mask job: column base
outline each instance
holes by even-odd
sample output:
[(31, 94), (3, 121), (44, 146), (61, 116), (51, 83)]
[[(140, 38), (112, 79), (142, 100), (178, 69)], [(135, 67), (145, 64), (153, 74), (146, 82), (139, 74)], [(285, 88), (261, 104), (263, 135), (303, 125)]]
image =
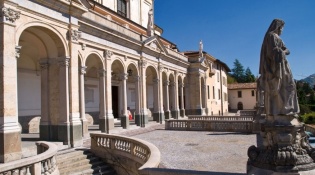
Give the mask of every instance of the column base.
[(129, 129), (129, 123), (130, 125), (129, 118), (130, 117), (123, 115), (125, 116), (122, 116), (120, 117), (121, 121), (121, 127), (124, 129)]
[(139, 114), (137, 114), (133, 117), (135, 117), (135, 123), (138, 127), (139, 126), (141, 125), (140, 120), (141, 115)]
[[(63, 142), (64, 145), (68, 145), (71, 146), (70, 139), (70, 125), (68, 124), (59, 124), (61, 125), (53, 126), (52, 125), (53, 130), (57, 129), (57, 132), (56, 133), (58, 134), (57, 141), (59, 141)], [(53, 133), (54, 133), (54, 131), (50, 132)], [(79, 132), (82, 133), (82, 132), (83, 131)]]
[(2, 147), (0, 151), (0, 163), (5, 163), (21, 159), (22, 158), (21, 141), (21, 133), (20, 131), (18, 132), (14, 132), (0, 133), (0, 146)]
[(135, 122), (137, 126), (141, 126), (141, 122), (143, 119), (144, 123), (142, 124), (148, 124), (148, 115), (138, 114), (136, 114), (135, 117)]
[(187, 109), (187, 114), (192, 115), (202, 115), (203, 111), (203, 109), (189, 109), (188, 111)]
[(46, 141), (50, 141), (51, 140), (50, 131), (50, 125), (40, 124), (39, 128), (40, 132), (39, 131), (40, 140)]
[(166, 111), (164, 112), (165, 118), (166, 119), (171, 119), (172, 117), (171, 112), (170, 111)]
[(83, 142), (82, 137), (82, 127), (81, 123), (77, 123), (75, 124), (71, 124), (70, 127), (70, 141), (71, 147), (77, 147), (82, 146)]
[(153, 117), (154, 121), (159, 122), (166, 120), (164, 118), (164, 113), (160, 112), (155, 112), (157, 113), (153, 113)]
[[(100, 118), (99, 121), (99, 129), (100, 129), (102, 133), (106, 133), (107, 131), (108, 130), (108, 132), (112, 129), (114, 128), (114, 119), (112, 118), (107, 119), (105, 118)], [(106, 128), (108, 127), (108, 128), (107, 130)]]
[(171, 111), (172, 116), (174, 119), (178, 119), (179, 117), (179, 112), (181, 111), (177, 110), (173, 110), (175, 111)]
[(88, 120), (81, 120), (82, 126), (82, 137), (89, 137), (88, 126)]
[(183, 109), (180, 110), (180, 115), (181, 117), (185, 117), (185, 110)]

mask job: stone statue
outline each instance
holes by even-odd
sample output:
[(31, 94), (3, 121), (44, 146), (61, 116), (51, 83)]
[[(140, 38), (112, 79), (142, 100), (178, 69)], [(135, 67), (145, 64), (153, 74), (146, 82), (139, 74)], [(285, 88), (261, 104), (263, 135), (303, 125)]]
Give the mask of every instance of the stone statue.
[(200, 40), (199, 47), (199, 56), (202, 57), (203, 57), (203, 45), (202, 40)]
[(154, 36), (154, 29), (153, 14), (153, 9), (151, 8), (148, 13), (148, 19), (147, 30), (147, 34), (149, 37)]
[(312, 148), (308, 142), (307, 137), (304, 131), (305, 127), (303, 123), (299, 122), (296, 117), (299, 110), (296, 92), (296, 88), (286, 55), (290, 53), (280, 37), (284, 26), (284, 21), (279, 19), (274, 19), (265, 35), (261, 49), (259, 73), (262, 75), (257, 79), (258, 101), (257, 113), (260, 117), (260, 134), (258, 138), (262, 143), (257, 142), (257, 147), (254, 145), (248, 148), (247, 174), (262, 174), (266, 175), (285, 174), (315, 174), (315, 148)]
[(264, 89), (265, 114), (274, 116), (279, 115), (289, 115), (299, 113), (299, 109), (296, 91), (296, 86), (292, 74), (286, 55), (291, 54), (280, 37), (284, 26), (284, 21), (279, 19), (274, 19), (265, 35), (261, 49), (259, 74), (261, 74), (261, 89)]

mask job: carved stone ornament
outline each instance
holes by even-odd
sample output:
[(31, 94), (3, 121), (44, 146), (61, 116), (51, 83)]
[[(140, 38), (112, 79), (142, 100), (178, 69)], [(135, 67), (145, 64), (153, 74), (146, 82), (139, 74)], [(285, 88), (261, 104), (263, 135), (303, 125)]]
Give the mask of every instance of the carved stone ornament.
[(58, 61), (60, 66), (63, 67), (68, 67), (70, 62), (70, 58), (63, 58)]
[(143, 67), (143, 68), (146, 67), (147, 61), (143, 60), (140, 60), (139, 63), (139, 65)]
[(111, 57), (113, 54), (113, 52), (109, 50), (105, 50), (104, 53), (104, 57), (107, 58), (111, 58)]
[(121, 76), (119, 77), (121, 81), (122, 80), (127, 80), (128, 78), (128, 74), (123, 73), (119, 75)]
[(78, 41), (79, 38), (80, 40), (81, 36), (81, 31), (71, 29), (70, 31), (71, 39), (71, 40), (76, 41)]
[(86, 74), (86, 72), (87, 66), (82, 66), (82, 68), (81, 66), (79, 70), (81, 74)]
[(83, 43), (81, 44), (82, 50), (85, 50), (86, 46), (87, 45)]
[(49, 63), (46, 61), (42, 61), (38, 64), (40, 64), (40, 68), (41, 70), (45, 70), (48, 69)]
[(22, 46), (16, 46), (15, 49), (15, 57), (18, 59), (20, 57), (20, 53)]
[(13, 23), (18, 19), (20, 18), (20, 16), (21, 12), (11, 9), (12, 8), (3, 7), (2, 10), (3, 15), (7, 21), (9, 21)]

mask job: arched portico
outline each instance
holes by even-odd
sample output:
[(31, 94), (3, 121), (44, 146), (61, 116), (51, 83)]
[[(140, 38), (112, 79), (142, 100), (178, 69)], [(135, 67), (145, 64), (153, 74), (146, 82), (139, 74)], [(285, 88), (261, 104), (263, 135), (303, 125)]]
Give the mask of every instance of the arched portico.
[(159, 117), (161, 117), (160, 112), (159, 96), (160, 92), (159, 83), (160, 83), (156, 69), (152, 66), (148, 66), (146, 70), (146, 75), (145, 73), (146, 79), (146, 88), (147, 106), (149, 115), (151, 112), (151, 118), (152, 116), (154, 121), (158, 121), (163, 120)]
[(60, 37), (53, 31), (42, 26), (30, 26), (23, 31), (20, 36), (18, 45), (21, 47), (20, 53), (20, 57), (17, 61), (18, 83), (18, 94), (19, 114), (20, 118), (34, 116), (41, 116), (39, 130), (41, 140), (54, 141), (61, 141), (65, 144), (71, 145), (75, 144), (70, 130), (74, 128), (72, 121), (69, 117), (69, 88), (68, 84), (69, 80), (69, 63), (70, 59), (66, 54), (66, 49)]
[(130, 63), (128, 66), (127, 71), (127, 77), (128, 75), (127, 84), (127, 108), (130, 112), (132, 116), (132, 120), (135, 120), (135, 122), (139, 127), (140, 123), (140, 117), (139, 119), (140, 113), (140, 86), (139, 82), (140, 78), (139, 76), (139, 72), (136, 65), (134, 63)]

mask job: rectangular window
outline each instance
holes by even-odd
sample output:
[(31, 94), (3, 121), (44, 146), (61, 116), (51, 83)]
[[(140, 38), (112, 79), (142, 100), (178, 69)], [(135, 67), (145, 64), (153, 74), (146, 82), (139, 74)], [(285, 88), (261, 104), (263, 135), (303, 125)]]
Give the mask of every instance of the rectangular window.
[(238, 91), (238, 98), (242, 98), (242, 91)]
[(215, 99), (215, 87), (213, 85), (213, 99)]
[(219, 101), (221, 98), (220, 88), (219, 90), (218, 88), (218, 97)]
[(251, 92), (253, 97), (254, 95), (255, 97), (255, 91), (253, 89)]
[(210, 99), (210, 89), (208, 84), (207, 88), (208, 92), (208, 99)]
[(126, 0), (117, 0), (117, 13), (122, 16), (125, 17), (127, 17), (127, 11), (126, 4)]

